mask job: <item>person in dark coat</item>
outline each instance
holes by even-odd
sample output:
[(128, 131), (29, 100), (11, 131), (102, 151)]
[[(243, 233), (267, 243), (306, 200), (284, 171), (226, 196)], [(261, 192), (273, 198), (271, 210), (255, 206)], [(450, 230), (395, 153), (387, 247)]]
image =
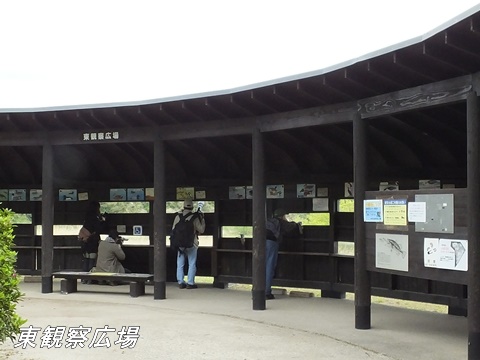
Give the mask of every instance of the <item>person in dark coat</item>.
[(277, 264), (279, 244), (282, 242), (284, 235), (299, 235), (303, 233), (303, 228), (301, 223), (297, 223), (286, 219), (287, 212), (282, 208), (275, 210), (272, 218), (267, 219), (266, 226), (266, 295), (266, 300), (275, 299), (271, 288)]
[[(105, 217), (100, 213), (100, 203), (96, 201), (91, 201), (86, 212), (83, 226), (91, 232), (90, 237), (86, 241), (82, 242), (82, 270), (88, 272), (95, 266), (98, 253), (98, 247), (100, 239), (100, 234), (105, 231), (106, 226), (107, 226)], [(87, 281), (81, 281), (85, 283)]]

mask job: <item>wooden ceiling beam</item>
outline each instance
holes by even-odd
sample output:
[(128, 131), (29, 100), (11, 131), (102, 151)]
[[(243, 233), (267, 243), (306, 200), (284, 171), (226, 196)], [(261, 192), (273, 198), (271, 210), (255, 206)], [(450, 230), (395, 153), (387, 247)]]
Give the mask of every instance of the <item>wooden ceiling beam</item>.
[(376, 117), (381, 115), (390, 114), (420, 109), (457, 102), (465, 100), (467, 96), (473, 89), (473, 79), (471, 75), (465, 76), (420, 86), (391, 93), (365, 99), (359, 101), (360, 111), (361, 118), (369, 118)]
[(305, 97), (309, 99), (316, 104), (327, 105), (327, 104), (324, 100), (308, 91), (303, 85), (303, 83), (297, 80), (295, 83), (295, 91), (302, 95), (301, 96)]
[(245, 116), (255, 116), (255, 114), (248, 109), (243, 106), (240, 104), (235, 100), (233, 95), (230, 95), (229, 98), (229, 104), (231, 104), (235, 106), (242, 111), (248, 115)]
[[(262, 132), (265, 132), (341, 123), (353, 121), (358, 111), (362, 118), (372, 118), (387, 114), (391, 114), (442, 105), (465, 100), (468, 93), (473, 90), (473, 79), (477, 79), (478, 75), (469, 75), (368, 98), (359, 101), (268, 115), (216, 121), (203, 121), (153, 127), (118, 129), (105, 127), (100, 131), (119, 131), (119, 138), (110, 140), (115, 143), (151, 141), (157, 136), (164, 140), (175, 140), (192, 138), (225, 136), (245, 134), (251, 133), (253, 128), (258, 126)], [(108, 141), (84, 141), (82, 135), (85, 130), (66, 131), (18, 133), (0, 133), (0, 146), (25, 145), (39, 145), (49, 142), (55, 145), (60, 144), (105, 143)], [(95, 114), (91, 115), (95, 119)]]

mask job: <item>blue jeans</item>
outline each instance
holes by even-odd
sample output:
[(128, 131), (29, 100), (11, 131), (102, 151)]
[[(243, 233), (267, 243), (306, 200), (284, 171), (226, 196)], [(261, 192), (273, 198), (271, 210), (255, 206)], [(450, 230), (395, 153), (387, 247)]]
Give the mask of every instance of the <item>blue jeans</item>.
[(184, 274), (185, 260), (187, 257), (188, 263), (188, 268), (187, 283), (191, 285), (195, 284), (196, 267), (197, 255), (198, 248), (194, 246), (192, 248), (186, 248), (183, 252), (177, 251), (177, 280), (179, 284), (184, 283)]
[(266, 295), (271, 294), (272, 290), (271, 288), (273, 279), (275, 274), (275, 271), (277, 263), (278, 255), (279, 245), (277, 241), (269, 240), (267, 238), (266, 243), (266, 287), (265, 291)]

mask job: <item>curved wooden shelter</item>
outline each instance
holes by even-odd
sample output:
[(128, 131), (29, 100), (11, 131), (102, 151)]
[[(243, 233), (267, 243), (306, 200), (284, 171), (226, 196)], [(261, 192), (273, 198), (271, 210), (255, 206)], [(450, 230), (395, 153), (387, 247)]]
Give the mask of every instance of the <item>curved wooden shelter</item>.
[[(140, 223), (151, 240), (149, 245), (131, 249), (132, 268), (155, 274), (155, 299), (165, 299), (165, 283), (171, 270), (165, 239), (173, 216), (165, 213), (166, 202), (176, 200), (177, 187), (191, 187), (205, 192), (205, 199), (215, 201), (215, 212), (207, 215), (207, 233), (213, 237), (212, 245), (200, 251), (199, 272), (215, 277), (215, 285), (227, 282), (253, 282), (253, 309), (265, 309), (264, 250), (265, 216), (280, 205), (298, 213), (315, 212), (311, 198), (298, 197), (297, 184), (315, 184), (317, 188), (328, 188), (329, 226), (307, 227), (303, 239), (281, 250), (276, 285), (320, 288), (325, 296), (341, 297), (346, 291), (356, 291), (356, 327), (370, 328), (370, 294), (447, 304), (453, 313), (469, 314), (470, 355), (480, 354), (479, 260), (478, 238), (480, 234), (479, 217), (480, 150), (477, 143), (479, 134), (480, 48), (480, 10), (475, 8), (455, 23), (448, 24), (429, 36), (358, 59), (331, 69), (229, 91), (167, 100), (73, 108), (19, 109), (0, 110), (0, 189), (42, 189), (42, 202), (8, 200), (3, 203), (18, 212), (33, 214), (33, 224), (19, 230), (17, 241), (22, 268), (27, 272), (42, 271), (42, 291), (50, 292), (52, 288), (52, 270), (72, 267), (76, 245), (74, 237), (54, 235), (54, 225), (80, 223), (85, 202), (64, 202), (58, 198), (58, 189), (75, 189), (101, 201), (109, 201), (110, 188), (153, 188), (155, 195), (149, 214), (132, 216), (118, 215), (116, 220), (129, 230)], [(377, 269), (373, 255), (375, 230), (363, 221), (363, 200), (390, 195), (379, 189), (379, 182), (396, 182), (409, 202), (419, 193), (419, 180), (437, 180), (455, 190), (442, 189), (440, 193), (455, 194), (455, 225), (452, 233), (437, 235), (430, 233), (424, 236), (468, 239), (469, 273), (424, 269), (422, 254), (411, 255), (409, 271)], [(253, 237), (242, 244), (236, 239), (223, 236), (223, 226), (253, 226)], [(345, 198), (345, 183), (354, 183), (355, 213), (338, 213), (338, 201)], [(231, 186), (253, 186), (253, 199), (233, 200), (228, 195)], [(410, 236), (411, 251), (422, 251), (411, 243), (415, 240), (423, 241), (415, 230), (415, 224), (410, 223), (399, 233)], [(272, 184), (284, 184), (284, 196), (268, 199), (264, 187)], [(337, 254), (338, 242), (355, 242), (355, 257)], [(42, 236), (34, 233), (33, 226), (41, 224)]]
[[(115, 182), (153, 182), (153, 148), (151, 140), (156, 134), (166, 145), (166, 180), (170, 184), (190, 183), (193, 176), (199, 181), (250, 181), (252, 177), (251, 155), (251, 130), (258, 124), (262, 133), (266, 133), (265, 143), (267, 179), (279, 180), (311, 177), (317, 179), (351, 179), (353, 174), (352, 121), (354, 115), (376, 119), (369, 122), (372, 134), (369, 147), (371, 161), (370, 175), (380, 179), (417, 176), (466, 178), (465, 124), (466, 114), (465, 103), (461, 101), (472, 88), (474, 75), (479, 70), (478, 17), (473, 14), (425, 39), (401, 48), (387, 49), (333, 70), (253, 86), (248, 89), (167, 101), (71, 108), (18, 110), (1, 110), (0, 125), (2, 146), (1, 163), (11, 171), (2, 171), (0, 182), (8, 184), (40, 184), (42, 175), (41, 147), (47, 140), (54, 145), (61, 145), (58, 150), (54, 149), (56, 162), (55, 173), (56, 183)], [(99, 131), (121, 131), (120, 139), (113, 144), (106, 145), (105, 141), (85, 141), (82, 134)]]

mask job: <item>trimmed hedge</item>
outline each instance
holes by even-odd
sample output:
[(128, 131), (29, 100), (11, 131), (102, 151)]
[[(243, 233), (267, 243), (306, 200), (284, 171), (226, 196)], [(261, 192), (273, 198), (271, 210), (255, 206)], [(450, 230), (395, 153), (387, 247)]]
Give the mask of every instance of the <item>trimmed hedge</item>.
[(26, 321), (16, 314), (16, 306), (23, 295), (19, 289), (19, 279), (16, 273), (15, 268), (17, 253), (11, 249), (14, 244), (13, 242), (14, 238), (12, 219), (14, 213), (8, 209), (0, 209), (0, 343), (3, 343), (8, 338), (12, 341), (16, 339), (16, 334), (20, 334), (20, 328)]

